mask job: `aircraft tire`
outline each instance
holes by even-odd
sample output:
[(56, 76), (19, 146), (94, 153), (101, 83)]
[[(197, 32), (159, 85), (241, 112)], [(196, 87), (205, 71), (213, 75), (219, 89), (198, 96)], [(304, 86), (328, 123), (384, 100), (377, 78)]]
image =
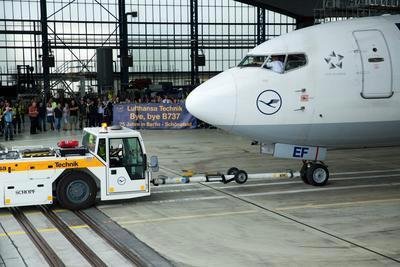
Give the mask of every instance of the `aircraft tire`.
[(305, 184), (309, 184), (309, 182), (307, 178), (307, 171), (308, 167), (307, 164), (303, 164), (303, 165), (300, 171), (300, 177)]
[(329, 176), (329, 172), (326, 166), (318, 163), (314, 163), (310, 165), (310, 166), (307, 170), (307, 179), (309, 183), (310, 184), (314, 186), (323, 186), (328, 182)]
[(94, 205), (97, 191), (97, 187), (95, 181), (87, 174), (83, 172), (77, 171), (72, 171), (65, 175), (58, 184), (56, 189), (57, 199), (61, 206), (71, 210), (75, 210), (84, 209)]
[(245, 171), (241, 170), (239, 170), (235, 175), (234, 180), (235, 178), (235, 182), (239, 184), (243, 184), (247, 181), (248, 177), (248, 175)]

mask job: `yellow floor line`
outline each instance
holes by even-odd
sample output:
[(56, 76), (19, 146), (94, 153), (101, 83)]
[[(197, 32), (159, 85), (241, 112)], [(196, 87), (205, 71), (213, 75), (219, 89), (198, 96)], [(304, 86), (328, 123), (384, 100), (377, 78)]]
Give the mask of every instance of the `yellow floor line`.
[(130, 224), (151, 223), (163, 222), (168, 221), (184, 220), (193, 219), (206, 218), (213, 217), (217, 217), (233, 215), (246, 214), (259, 212), (255, 210), (250, 210), (248, 211), (228, 212), (222, 213), (218, 213), (199, 215), (192, 215), (182, 216), (170, 217), (151, 219), (142, 220), (122, 221), (118, 222), (118, 223), (123, 225)]
[(309, 204), (297, 206), (292, 206), (286, 207), (278, 208), (274, 209), (278, 211), (293, 210), (299, 209), (316, 208), (335, 207), (346, 206), (364, 204), (377, 203), (396, 202), (400, 201), (400, 198), (394, 198), (392, 199), (369, 200), (362, 201), (344, 202), (337, 203), (321, 204)]
[[(0, 233), (0, 239), (1, 237), (12, 236), (23, 235), (27, 234), (23, 231), (13, 231), (11, 232), (7, 232), (7, 234), (5, 233)], [(42, 228), (37, 230), (39, 231), (37, 232), (41, 233), (45, 233), (58, 232), (58, 229), (56, 228)], [(71, 226), (68, 228), (73, 229), (78, 229), (89, 228), (89, 226), (87, 225), (78, 225), (74, 226)]]
[[(161, 222), (170, 221), (183, 220), (203, 218), (218, 217), (233, 215), (246, 214), (255, 213), (258, 211), (254, 210), (250, 210), (248, 211), (229, 212), (221, 213), (217, 213), (201, 215), (192, 215), (184, 216), (170, 217), (154, 219), (142, 220), (128, 221), (118, 222), (121, 224), (135, 224), (144, 223)], [(13, 232), (4, 233), (0, 233), (0, 238), (3, 237), (10, 236), (23, 235), (27, 234), (23, 231), (11, 231)], [(45, 233), (58, 232), (57, 228), (43, 228), (37, 230), (41, 233)], [(71, 226), (70, 229), (76, 229), (89, 228), (89, 226), (85, 225), (77, 225), (75, 226)]]

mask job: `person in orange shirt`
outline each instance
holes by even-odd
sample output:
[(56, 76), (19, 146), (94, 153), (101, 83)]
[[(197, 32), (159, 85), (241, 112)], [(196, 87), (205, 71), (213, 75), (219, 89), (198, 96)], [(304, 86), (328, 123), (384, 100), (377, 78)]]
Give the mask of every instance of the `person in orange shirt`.
[(37, 105), (35, 101), (34, 100), (29, 108), (29, 116), (31, 124), (30, 127), (30, 133), (32, 134), (36, 134), (36, 131), (38, 127), (38, 117), (39, 111), (38, 113)]

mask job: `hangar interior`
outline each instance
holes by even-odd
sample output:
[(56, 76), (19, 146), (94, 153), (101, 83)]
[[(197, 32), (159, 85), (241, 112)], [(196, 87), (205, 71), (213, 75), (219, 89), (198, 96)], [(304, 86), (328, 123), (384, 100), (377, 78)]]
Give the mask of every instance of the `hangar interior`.
[(400, 4), (397, 0), (377, 1), (367, 0), (361, 1), (345, 0), (271, 1), (223, 0), (216, 1), (202, 0), (176, 0), (172, 1), (160, 0), (96, 0), (92, 1), (76, 0), (0, 0), (0, 6), (3, 11), (0, 15), (0, 84), (3, 95), (30, 94), (82, 94), (107, 90), (123, 92), (129, 89), (138, 89), (151, 88), (155, 90), (166, 88), (185, 88), (190, 89), (220, 72), (236, 65), (248, 51), (258, 44), (285, 33), (317, 23), (359, 16), (364, 16), (398, 12)]
[(1, 0), (0, 5), (4, 11), (0, 16), (0, 77), (1, 89), (4, 95), (68, 92), (77, 92), (81, 94), (111, 89), (118, 90), (131, 88), (192, 87), (226, 69), (236, 65), (249, 49), (265, 41), (296, 29), (328, 20), (395, 12), (399, 10), (399, 1), (343, 1), (313, 0), (297, 2), (289, 1), (243, 1), (225, 0), (216, 1), (200, 0), (151, 1), (133, 0), (97, 0), (93, 1), (73, 0)]
[[(290, 132), (293, 141), (276, 143), (283, 155), (271, 155), (271, 146), (263, 146), (263, 141), (251, 135), (235, 135), (197, 121), (189, 106), (191, 96), (172, 103), (165, 103), (158, 94), (157, 102), (115, 101), (115, 110), (120, 120), (112, 126), (109, 122), (113, 116), (105, 111), (116, 98), (107, 98), (106, 93), (112, 92), (121, 97), (145, 91), (160, 94), (177, 91), (189, 92), (198, 85), (203, 88), (213, 81), (202, 83), (229, 68), (237, 65), (247, 52), (258, 44), (289, 32), (316, 24), (359, 17), (400, 13), (400, 0), (136, 0), (0, 0), (0, 117), (8, 112), (8, 121), (0, 121), (0, 173), (0, 266), (327, 266), (392, 266), (400, 263), (400, 146), (399, 79), (388, 96), (365, 98), (360, 92), (364, 69), (342, 78), (341, 54), (337, 53), (338, 63), (319, 57), (329, 72), (329, 61), (335, 68), (321, 80), (321, 89), (332, 94), (316, 94), (312, 87), (317, 75), (312, 67), (306, 75), (311, 81), (310, 85), (287, 73), (275, 81), (281, 89), (274, 91), (251, 81), (247, 71), (241, 80), (244, 94), (232, 94), (238, 87), (234, 76), (225, 76), (221, 87), (209, 86), (196, 106), (211, 118), (222, 117), (221, 121), (236, 120), (236, 110), (250, 104), (254, 111), (240, 113), (250, 131), (259, 125), (261, 134), (274, 135), (271, 143)], [(389, 77), (400, 78), (399, 64), (388, 70), (375, 64), (388, 66), (391, 61), (373, 56), (369, 62), (380, 68), (370, 80), (391, 82)], [(400, 15), (363, 20), (369, 22), (397, 19), (389, 32), (394, 48), (399, 48)], [(29, 108), (16, 103), (20, 118), (11, 116), (9, 100), (31, 100)], [(40, 126), (37, 116), (24, 116), (37, 113), (35, 100), (42, 100), (40, 110), (46, 110), (48, 129), (43, 115)], [(265, 70), (257, 65), (253, 73), (269, 87), (270, 78), (258, 74)], [(88, 96), (73, 107), (77, 113), (72, 115), (66, 104), (81, 96)], [(325, 164), (326, 149), (320, 139), (329, 139), (333, 148)], [(329, 31), (329, 38), (343, 40), (355, 31), (334, 31), (348, 34), (341, 38)], [(289, 103), (290, 99), (280, 97), (289, 92), (295, 101), (281, 109), (282, 102)], [(53, 104), (61, 107), (61, 101), (65, 107), (57, 118)], [(300, 130), (315, 138), (306, 144)], [(273, 114), (282, 125), (269, 125)], [(4, 123), (10, 138), (1, 135)], [(227, 88), (228, 94), (212, 95)], [(291, 83), (281, 88), (283, 78)], [(360, 87), (346, 87), (349, 81)], [(383, 142), (374, 147), (373, 139)], [(349, 54), (359, 51), (345, 48)], [(251, 118), (257, 125), (247, 125)], [(300, 61), (302, 67), (311, 61)], [(221, 123), (210, 123), (222, 129)]]

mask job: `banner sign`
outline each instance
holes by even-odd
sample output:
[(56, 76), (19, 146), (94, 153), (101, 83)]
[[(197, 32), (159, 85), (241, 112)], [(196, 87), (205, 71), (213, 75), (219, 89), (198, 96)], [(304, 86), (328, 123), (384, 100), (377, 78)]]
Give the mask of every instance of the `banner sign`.
[(155, 103), (139, 104), (133, 103), (131, 104), (116, 104), (113, 108), (113, 123), (115, 124), (134, 129), (173, 129), (196, 128), (197, 124), (197, 119), (188, 112), (184, 103), (171, 104)]

